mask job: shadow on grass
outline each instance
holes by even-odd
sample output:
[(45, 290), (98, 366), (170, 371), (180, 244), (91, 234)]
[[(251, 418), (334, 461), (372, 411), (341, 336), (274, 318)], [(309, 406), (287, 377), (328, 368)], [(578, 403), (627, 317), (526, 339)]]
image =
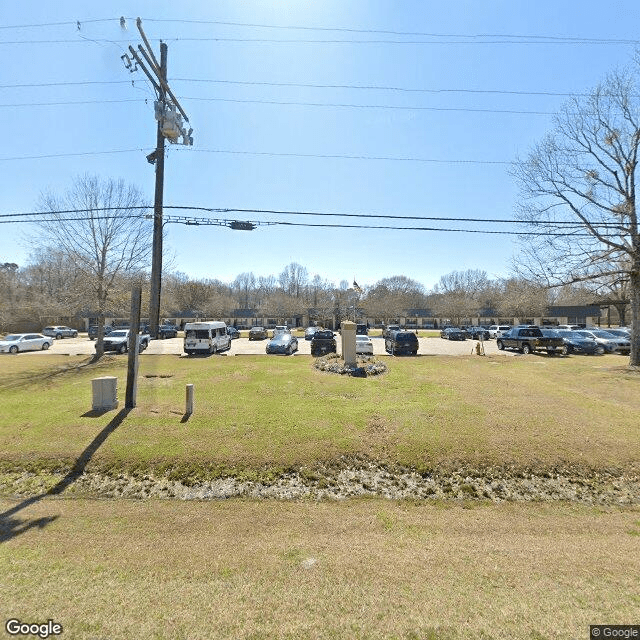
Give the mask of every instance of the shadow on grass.
[(0, 513), (0, 543), (5, 542), (23, 533), (32, 528), (37, 527), (41, 529), (58, 518), (58, 516), (51, 516), (31, 520), (13, 517), (18, 513), (48, 496), (59, 495), (64, 491), (80, 477), (93, 456), (106, 440), (122, 423), (131, 409), (123, 408), (114, 417), (102, 430), (79, 456), (71, 469), (56, 485), (44, 493), (30, 497), (4, 512)]

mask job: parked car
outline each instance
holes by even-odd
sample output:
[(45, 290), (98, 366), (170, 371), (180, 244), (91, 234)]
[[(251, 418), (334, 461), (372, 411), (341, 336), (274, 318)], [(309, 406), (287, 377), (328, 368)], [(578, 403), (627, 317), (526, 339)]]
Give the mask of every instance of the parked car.
[(486, 340), (490, 339), (490, 334), (487, 328), (482, 326), (471, 326), (466, 328), (467, 333), (471, 339), (480, 340), (478, 339)]
[(444, 339), (453, 340), (457, 340), (464, 341), (468, 336), (467, 332), (459, 328), (453, 327), (448, 327), (440, 331), (440, 337)]
[(280, 334), (285, 333), (291, 333), (289, 328), (285, 325), (279, 325), (274, 328), (273, 332), (272, 337), (275, 337)]
[(363, 335), (367, 336), (368, 334), (368, 328), (366, 324), (356, 324), (356, 335)]
[(577, 324), (560, 324), (555, 327), (556, 329), (561, 330), (579, 330), (584, 328), (584, 326), (581, 326)]
[(390, 336), (392, 332), (398, 331), (402, 330), (401, 329), (400, 325), (396, 324), (391, 324), (385, 326), (382, 333), (382, 337), (386, 339), (386, 338)]
[(416, 355), (418, 351), (418, 339), (414, 332), (407, 331), (394, 331), (389, 337), (385, 338), (385, 350), (393, 355), (406, 354)]
[(330, 330), (319, 330), (314, 335), (311, 341), (311, 355), (316, 357), (324, 355), (328, 353), (337, 353), (337, 344), (335, 338), (335, 334)]
[(525, 326), (521, 327), (515, 327), (497, 338), (497, 346), (498, 350), (511, 349), (517, 350), (526, 355), (538, 351), (544, 350), (550, 355), (563, 352), (564, 343), (560, 336), (544, 336), (541, 329), (535, 326)]
[[(97, 338), (98, 330), (98, 325), (91, 325), (88, 329), (88, 336), (91, 341)], [(110, 325), (104, 325), (104, 331), (103, 335), (105, 336), (109, 333), (115, 328)]]
[(46, 326), (42, 331), (43, 336), (52, 337), (56, 339), (60, 339), (64, 337), (72, 337), (74, 338), (78, 336), (78, 331), (69, 327), (65, 326)]
[[(121, 354), (128, 352), (129, 329), (119, 329), (110, 332), (109, 334), (104, 337), (103, 346), (105, 352), (114, 351)], [(139, 333), (139, 352), (144, 351), (148, 346), (150, 339), (149, 333)], [(96, 342), (96, 348), (98, 346)]]
[(356, 334), (356, 354), (366, 354), (373, 355), (373, 344), (370, 338), (366, 335), (360, 335)]
[(631, 336), (630, 331), (625, 328), (620, 328), (616, 329), (606, 328), (606, 332), (611, 334), (617, 337), (625, 339), (630, 340)]
[(238, 339), (240, 336), (240, 332), (235, 327), (227, 326), (227, 333), (230, 337), (232, 339)]
[(158, 327), (158, 339), (175, 338), (178, 334), (178, 328), (174, 325), (167, 324), (163, 324)]
[(607, 353), (618, 353), (626, 355), (630, 354), (631, 344), (629, 339), (620, 338), (603, 330), (577, 330), (576, 333), (582, 336), (588, 336), (593, 337), (596, 341), (604, 347)]
[(52, 343), (52, 338), (41, 334), (25, 333), (20, 334), (10, 334), (4, 337), (0, 342), (0, 352), (15, 354), (19, 352), (39, 350), (48, 350)]
[(268, 338), (267, 331), (264, 327), (260, 326), (255, 326), (250, 329), (248, 337), (249, 340), (262, 340)]
[(495, 339), (499, 337), (504, 333), (510, 331), (512, 327), (509, 325), (491, 325), (488, 329), (490, 339)]
[(605, 351), (604, 347), (596, 342), (594, 338), (588, 338), (581, 336), (575, 331), (568, 329), (557, 330), (555, 329), (541, 329), (543, 336), (548, 337), (561, 337), (563, 341), (562, 353), (565, 355), (569, 354), (602, 355)]
[(283, 333), (281, 332), (271, 339), (266, 346), (266, 354), (277, 354), (281, 353), (287, 355), (291, 355), (298, 350), (298, 340), (290, 333)]
[(312, 340), (313, 337), (317, 331), (321, 330), (321, 327), (313, 326), (309, 326), (305, 331), (305, 332), (304, 336), (305, 340)]

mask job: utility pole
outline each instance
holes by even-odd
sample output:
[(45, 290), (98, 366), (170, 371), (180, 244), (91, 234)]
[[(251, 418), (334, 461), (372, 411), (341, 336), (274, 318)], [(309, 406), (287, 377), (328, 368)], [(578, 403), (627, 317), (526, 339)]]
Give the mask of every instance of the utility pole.
[(160, 42), (160, 64), (157, 59), (142, 27), (142, 20), (138, 17), (136, 23), (145, 47), (139, 44), (137, 52), (132, 46), (128, 46), (131, 57), (126, 53), (121, 57), (126, 68), (131, 72), (142, 69), (156, 91), (157, 99), (154, 104), (155, 117), (157, 121), (157, 138), (155, 150), (146, 157), (149, 164), (155, 164), (155, 188), (154, 205), (151, 285), (149, 319), (151, 337), (158, 338), (162, 267), (163, 215), (164, 164), (165, 156), (165, 138), (176, 145), (181, 137), (183, 145), (193, 145), (192, 129), (186, 130), (182, 120), (188, 123), (189, 119), (168, 85), (167, 72), (168, 47), (165, 42)]
[[(150, 332), (151, 337), (157, 339), (158, 335), (161, 285), (163, 228), (163, 200), (164, 178), (165, 140), (162, 130), (162, 122), (158, 119), (157, 130), (157, 141), (155, 153), (155, 189), (153, 227), (152, 262), (151, 277), (151, 286), (149, 316)], [(161, 43), (160, 48), (161, 55), (160, 64), (160, 71), (162, 79), (166, 85), (167, 63), (167, 56), (168, 48), (166, 43)], [(161, 105), (165, 105), (166, 97), (166, 92), (161, 82), (158, 101)]]

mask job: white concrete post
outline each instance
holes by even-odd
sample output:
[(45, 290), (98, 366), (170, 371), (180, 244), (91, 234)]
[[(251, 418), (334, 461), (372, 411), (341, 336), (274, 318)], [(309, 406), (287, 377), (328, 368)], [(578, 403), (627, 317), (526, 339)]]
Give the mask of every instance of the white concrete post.
[(356, 323), (348, 321), (342, 321), (341, 326), (342, 356), (346, 366), (351, 366), (355, 367), (356, 363)]
[(190, 416), (193, 412), (194, 406), (194, 384), (186, 384), (186, 403), (185, 414)]

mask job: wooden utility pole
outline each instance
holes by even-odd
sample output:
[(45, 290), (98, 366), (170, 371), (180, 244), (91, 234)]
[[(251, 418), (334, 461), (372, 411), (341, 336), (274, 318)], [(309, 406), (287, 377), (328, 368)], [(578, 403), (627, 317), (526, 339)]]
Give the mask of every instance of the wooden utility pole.
[(137, 26), (145, 46), (139, 45), (137, 52), (132, 46), (128, 47), (130, 55), (126, 53), (121, 57), (126, 68), (133, 73), (139, 68), (144, 72), (155, 90), (158, 98), (154, 104), (155, 116), (158, 122), (157, 129), (157, 141), (155, 150), (147, 156), (147, 161), (155, 166), (155, 193), (154, 204), (151, 285), (149, 314), (150, 336), (157, 339), (160, 314), (161, 279), (162, 273), (163, 216), (164, 163), (165, 159), (165, 138), (176, 145), (181, 137), (183, 145), (193, 145), (192, 130), (183, 126), (182, 117), (187, 124), (190, 120), (167, 83), (167, 66), (168, 48), (165, 42), (160, 42), (160, 64), (144, 32), (141, 19), (137, 18)]
[(135, 286), (132, 290), (130, 323), (128, 343), (128, 361), (125, 404), (125, 408), (134, 408), (136, 405), (137, 387), (137, 379), (139, 352), (139, 336), (140, 320), (141, 298), (141, 286)]
[[(162, 121), (159, 120), (157, 126), (157, 143), (155, 153), (155, 186), (152, 257), (150, 307), (149, 316), (150, 334), (153, 339), (158, 337), (161, 285), (163, 238), (163, 199), (164, 177), (165, 143), (165, 138), (162, 131)], [(168, 48), (165, 43), (161, 43), (159, 96), (158, 100), (163, 107), (166, 103), (166, 93), (165, 89), (167, 74), (167, 58)]]

